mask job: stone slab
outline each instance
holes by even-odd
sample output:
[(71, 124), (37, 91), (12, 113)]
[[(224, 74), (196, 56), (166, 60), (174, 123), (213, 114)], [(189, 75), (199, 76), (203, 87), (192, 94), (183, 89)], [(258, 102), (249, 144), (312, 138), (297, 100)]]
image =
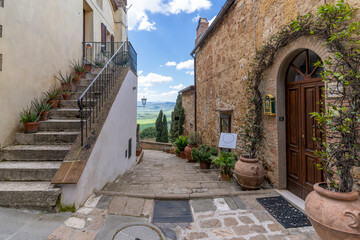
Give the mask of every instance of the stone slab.
[(175, 223), (188, 222), (192, 222), (193, 220), (191, 212), (190, 205), (188, 201), (166, 201), (156, 200), (154, 204), (154, 209), (152, 222), (155, 223)]
[(216, 205), (215, 207), (214, 203), (212, 199), (200, 199), (198, 200), (191, 200), (191, 205), (195, 213), (203, 212), (214, 211), (216, 210)]

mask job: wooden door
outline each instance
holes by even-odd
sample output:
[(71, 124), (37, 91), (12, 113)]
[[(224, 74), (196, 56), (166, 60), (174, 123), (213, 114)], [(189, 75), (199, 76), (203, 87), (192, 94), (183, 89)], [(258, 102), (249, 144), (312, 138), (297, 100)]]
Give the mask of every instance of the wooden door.
[[(323, 80), (316, 75), (311, 75), (312, 72), (317, 70), (312, 69), (308, 66), (303, 66), (304, 73), (302, 72), (301, 67), (297, 67), (293, 64), (292, 68), (296, 68), (297, 74), (290, 74), (291, 77), (295, 76), (295, 81), (288, 81), (286, 85), (287, 131), (287, 189), (304, 200), (312, 190), (315, 183), (323, 180), (321, 171), (317, 169), (316, 165), (318, 161), (315, 155), (317, 145), (312, 137), (319, 137), (320, 133), (317, 129), (315, 119), (311, 118), (310, 112), (319, 112), (323, 108), (322, 101), (322, 96)], [(306, 58), (303, 64), (307, 65), (310, 64), (308, 52), (302, 56)]]

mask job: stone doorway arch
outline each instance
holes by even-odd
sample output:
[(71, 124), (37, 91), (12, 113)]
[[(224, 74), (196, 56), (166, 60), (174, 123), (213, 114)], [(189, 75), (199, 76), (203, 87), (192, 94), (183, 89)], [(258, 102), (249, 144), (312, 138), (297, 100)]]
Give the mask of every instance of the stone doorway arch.
[(304, 36), (295, 40), (286, 46), (280, 49), (275, 56), (273, 65), (268, 69), (266, 77), (260, 86), (261, 91), (266, 94), (271, 94), (276, 97), (276, 114), (275, 118), (265, 116), (263, 120), (264, 134), (264, 152), (265, 160), (272, 170), (268, 174), (269, 179), (273, 182), (278, 189), (285, 189), (287, 186), (287, 177), (286, 134), (286, 100), (285, 87), (286, 75), (289, 64), (298, 54), (307, 49), (308, 49), (314, 52), (323, 60), (331, 56), (330, 50), (326, 48), (323, 41), (315, 36)]

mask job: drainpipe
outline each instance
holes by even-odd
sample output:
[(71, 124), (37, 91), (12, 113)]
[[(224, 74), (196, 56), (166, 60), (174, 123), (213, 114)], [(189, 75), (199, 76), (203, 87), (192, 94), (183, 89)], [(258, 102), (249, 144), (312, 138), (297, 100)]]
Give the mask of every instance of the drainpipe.
[(194, 58), (194, 128), (196, 132), (197, 130), (197, 95), (196, 78), (196, 56), (194, 52), (193, 54), (190, 55)]

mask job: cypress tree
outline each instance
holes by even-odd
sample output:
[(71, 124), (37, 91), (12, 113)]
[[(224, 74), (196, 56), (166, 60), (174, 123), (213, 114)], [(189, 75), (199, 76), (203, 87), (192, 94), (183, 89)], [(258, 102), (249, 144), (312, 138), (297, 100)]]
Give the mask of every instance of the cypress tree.
[(155, 124), (156, 132), (156, 142), (161, 142), (162, 127), (163, 123), (162, 125), (163, 117), (163, 112), (161, 109), (160, 111)]
[(183, 126), (185, 121), (185, 112), (183, 107), (182, 106), (182, 98), (180, 93), (177, 98), (176, 103), (174, 107), (174, 111), (172, 112), (171, 119), (170, 138), (171, 142), (173, 142), (177, 139), (179, 135), (182, 135), (184, 130)]
[(161, 142), (163, 142), (168, 143), (169, 139), (168, 138), (169, 132), (168, 134), (167, 118), (165, 114), (163, 116), (162, 128), (161, 133)]

